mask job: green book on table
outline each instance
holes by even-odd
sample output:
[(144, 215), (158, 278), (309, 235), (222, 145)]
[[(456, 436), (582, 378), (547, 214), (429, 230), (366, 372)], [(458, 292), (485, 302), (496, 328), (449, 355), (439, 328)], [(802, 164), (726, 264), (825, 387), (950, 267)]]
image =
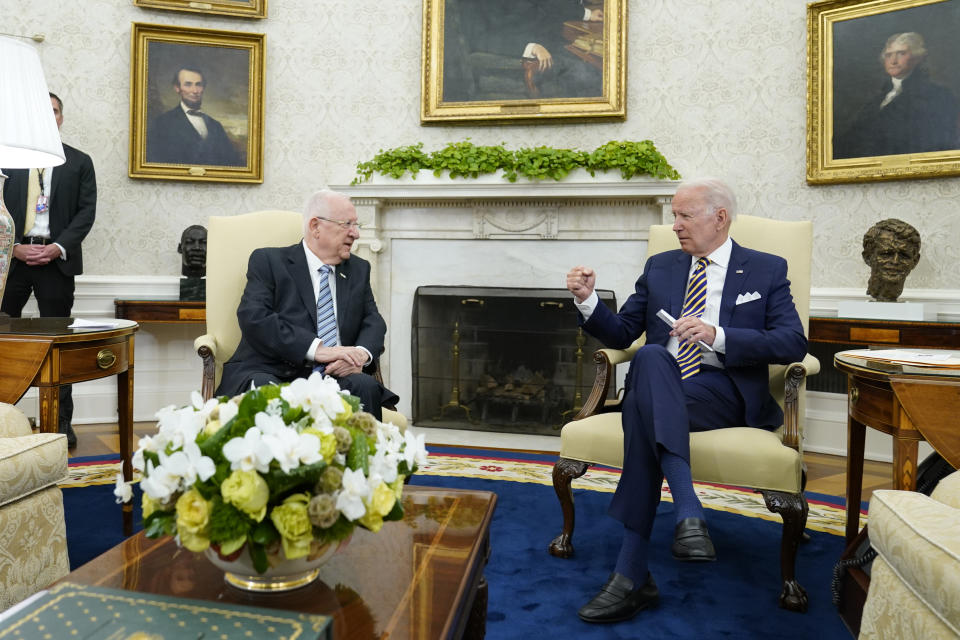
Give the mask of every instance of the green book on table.
[(62, 638), (74, 638), (78, 640), (170, 640), (174, 639), (207, 640), (262, 638), (294, 640), (326, 640), (332, 637), (332, 620), (327, 616), (298, 613), (273, 609), (235, 605), (90, 586), (67, 582), (63, 582), (9, 610), (0, 616), (0, 639), (23, 638), (58, 640)]

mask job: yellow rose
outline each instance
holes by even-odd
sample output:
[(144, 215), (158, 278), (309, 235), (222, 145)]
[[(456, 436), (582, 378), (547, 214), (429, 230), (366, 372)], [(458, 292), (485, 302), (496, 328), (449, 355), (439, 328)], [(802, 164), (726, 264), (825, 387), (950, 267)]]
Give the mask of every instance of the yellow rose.
[(254, 470), (244, 471), (235, 469), (221, 485), (221, 495), (226, 502), (232, 504), (258, 522), (262, 521), (266, 514), (266, 507), (269, 496), (269, 488), (264, 479)]
[(192, 551), (202, 551), (209, 546), (208, 532), (209, 518), (212, 504), (204, 499), (196, 489), (190, 489), (177, 499), (176, 508), (177, 519), (176, 524), (178, 533), (182, 544)]
[(383, 522), (382, 516), (370, 510), (366, 514), (356, 521), (371, 531), (375, 533), (379, 531), (382, 528)]
[(341, 400), (343, 407), (343, 411), (337, 414), (336, 419), (339, 422), (347, 420), (353, 413), (352, 406), (348, 403), (346, 399), (341, 396)]
[(399, 473), (397, 479), (390, 485), (398, 501), (402, 498), (402, 493), (404, 485), (405, 476)]
[(181, 544), (190, 551), (197, 552), (203, 552), (208, 548), (210, 543), (209, 538), (201, 534), (197, 534), (184, 530), (178, 531)]
[(369, 506), (368, 511), (379, 515), (380, 516), (385, 516), (390, 513), (397, 498), (393, 489), (382, 481), (373, 491), (369, 501)]
[(327, 433), (320, 436), (321, 447), (320, 448), (320, 453), (323, 457), (325, 461), (329, 464), (332, 460), (337, 451), (337, 441), (335, 435), (332, 433)]
[(203, 432), (207, 437), (214, 435), (222, 426), (219, 420), (211, 419), (206, 424), (204, 427)]
[(289, 560), (308, 555), (313, 537), (312, 525), (310, 521), (307, 508), (310, 498), (308, 493), (298, 493), (287, 497), (282, 504), (273, 508), (270, 514), (271, 519), (281, 536), (281, 540), (285, 555)]
[(228, 556), (240, 549), (245, 543), (248, 538), (244, 535), (234, 539), (226, 541), (220, 544), (220, 548), (219, 553), (224, 556)]
[(145, 520), (159, 508), (159, 503), (144, 492), (142, 495), (142, 518)]

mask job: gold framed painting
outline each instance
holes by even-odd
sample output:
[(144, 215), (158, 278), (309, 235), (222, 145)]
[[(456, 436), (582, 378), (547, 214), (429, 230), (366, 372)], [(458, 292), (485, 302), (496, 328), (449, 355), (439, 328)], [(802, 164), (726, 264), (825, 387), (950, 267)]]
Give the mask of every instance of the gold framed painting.
[(224, 182), (263, 182), (263, 116), (265, 36), (261, 34), (136, 23), (132, 25), (129, 176), (135, 178)]
[(576, 120), (623, 120), (626, 116), (626, 48), (627, 0), (589, 0), (581, 4), (576, 0), (485, 0), (423, 0), (421, 103), (421, 124), (499, 123)]
[(807, 182), (815, 184), (940, 177), (960, 174), (960, 67), (955, 62), (960, 56), (960, 0), (830, 0), (808, 4)]
[(134, 0), (134, 5), (138, 7), (200, 13), (252, 18), (265, 18), (267, 13), (267, 0), (215, 0), (200, 2), (192, 0)]

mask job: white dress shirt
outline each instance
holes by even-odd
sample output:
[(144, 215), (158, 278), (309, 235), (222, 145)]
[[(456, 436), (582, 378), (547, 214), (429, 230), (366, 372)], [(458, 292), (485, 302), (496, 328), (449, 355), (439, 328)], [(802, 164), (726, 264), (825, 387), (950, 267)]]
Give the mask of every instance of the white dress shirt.
[[(713, 367), (724, 368), (716, 353), (725, 353), (725, 332), (719, 324), (719, 313), (723, 289), (732, 249), (732, 241), (728, 236), (723, 244), (706, 257), (710, 260), (706, 270), (707, 283), (705, 307), (701, 320), (715, 328), (716, 334), (711, 351), (701, 348), (702, 363)], [(589, 319), (599, 302), (598, 296), (595, 291), (587, 299), (581, 302), (574, 301), (585, 321)], [(676, 358), (678, 352), (679, 344), (677, 337), (671, 336), (666, 345), (667, 350)], [(691, 256), (688, 274), (688, 281), (696, 266), (697, 257)]]
[[(205, 121), (202, 116), (190, 114), (189, 111), (193, 110), (181, 101), (180, 104), (181, 108), (189, 121), (204, 141), (208, 135), (208, 130)], [(194, 111), (200, 111), (199, 108)]]
[[(320, 269), (325, 263), (316, 256), (308, 247), (304, 239), (301, 244), (304, 250), (313, 289), (315, 305), (319, 298), (320, 281), (321, 276)], [(338, 319), (338, 312), (336, 302), (336, 265), (330, 265), (331, 268), (327, 275), (330, 292), (334, 302), (333, 307), (335, 319)], [(319, 338), (315, 338), (308, 349), (306, 356), (307, 361), (314, 362), (316, 351), (321, 345)], [(359, 345), (355, 346), (366, 353), (368, 358), (365, 364), (369, 364), (372, 360), (372, 356), (368, 349)], [(337, 342), (339, 346), (349, 346), (341, 343), (338, 321), (337, 326)]]
[[(52, 200), (51, 193), (53, 171), (55, 167), (43, 168), (43, 193), (47, 198), (47, 204), (44, 212), (37, 212), (32, 227), (28, 230), (24, 230), (24, 236), (31, 237), (51, 238), (50, 223), (50, 208)], [(67, 254), (65, 249), (60, 243), (53, 242), (59, 248), (61, 259), (66, 260)], [(35, 207), (37, 203), (27, 203), (27, 207)]]

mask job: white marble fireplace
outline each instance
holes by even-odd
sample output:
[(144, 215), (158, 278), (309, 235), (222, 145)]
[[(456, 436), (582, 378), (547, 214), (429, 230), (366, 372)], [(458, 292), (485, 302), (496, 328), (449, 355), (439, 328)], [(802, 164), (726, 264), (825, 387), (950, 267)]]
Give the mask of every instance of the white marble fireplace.
[(436, 178), (431, 174), (401, 181), (382, 179), (356, 186), (331, 187), (352, 197), (364, 228), (356, 252), (372, 262), (375, 296), (388, 326), (387, 349), (382, 361), (386, 384), (402, 397), (398, 409), (411, 416), (411, 318), (415, 288), (427, 285), (552, 288), (564, 288), (567, 269), (577, 264), (591, 265), (598, 272), (598, 287), (615, 290), (618, 305), (629, 295), (645, 260), (648, 225), (671, 221), (670, 204), (678, 182), (655, 180), (623, 180), (617, 175), (599, 175), (595, 178), (585, 174), (559, 182), (532, 183), (521, 179), (515, 184), (493, 175), (474, 180)]

